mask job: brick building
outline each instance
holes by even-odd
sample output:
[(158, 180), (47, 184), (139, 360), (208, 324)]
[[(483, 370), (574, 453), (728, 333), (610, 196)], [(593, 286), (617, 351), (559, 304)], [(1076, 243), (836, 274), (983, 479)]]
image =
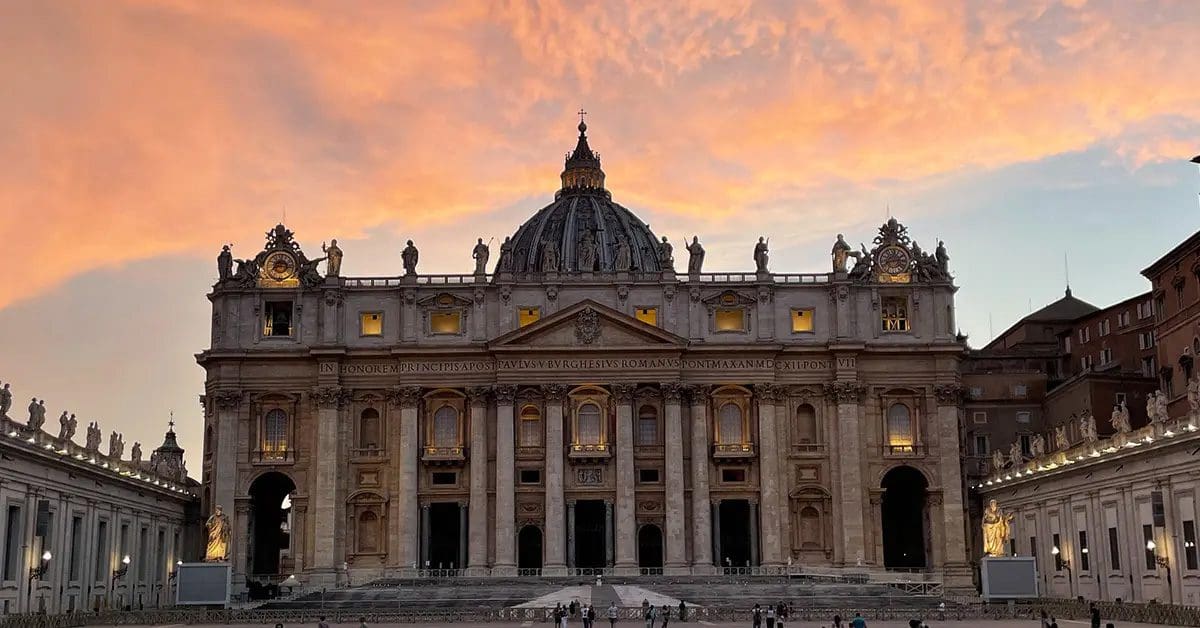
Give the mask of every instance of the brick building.
[(1195, 357), (1200, 353), (1200, 232), (1197, 232), (1141, 272), (1151, 283), (1155, 316), (1156, 358), (1158, 384), (1168, 397), (1168, 410), (1170, 418), (1178, 418), (1187, 414), (1186, 385), (1193, 374)]

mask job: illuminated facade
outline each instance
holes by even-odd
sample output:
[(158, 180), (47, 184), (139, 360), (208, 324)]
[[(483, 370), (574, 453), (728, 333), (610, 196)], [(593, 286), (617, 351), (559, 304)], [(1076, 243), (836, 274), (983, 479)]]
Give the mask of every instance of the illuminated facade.
[(952, 286), (943, 249), (925, 255), (894, 218), (880, 227), (871, 247), (855, 251), (839, 239), (830, 273), (772, 273), (764, 240), (755, 250), (756, 272), (703, 273), (699, 242), (674, 250), (690, 257), (687, 270), (675, 271), (674, 251), (632, 212), (613, 202), (581, 124), (578, 146), (569, 154), (556, 198), (506, 238), (493, 269), (478, 245), (476, 273), (458, 275), (421, 275), (415, 246), (404, 251), (405, 274), (393, 277), (321, 276), (282, 224), (271, 232), (263, 252), (234, 271), (227, 257), (213, 292), (212, 344), (197, 359), (207, 372), (203, 500), (206, 513), (219, 503), (233, 518), (235, 583), (297, 575), (306, 583), (423, 574), (427, 568), (479, 575), (664, 572), (701, 574), (732, 567), (913, 568), (944, 576), (948, 585), (968, 585), (958, 435), (962, 343), (955, 333)]

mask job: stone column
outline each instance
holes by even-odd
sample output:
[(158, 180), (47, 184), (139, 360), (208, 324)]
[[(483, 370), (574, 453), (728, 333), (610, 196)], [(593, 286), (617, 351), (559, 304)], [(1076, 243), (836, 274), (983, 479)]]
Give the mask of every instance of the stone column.
[[(838, 381), (827, 387), (826, 393), (837, 405), (837, 429), (839, 437), (835, 447), (842, 467), (838, 487), (842, 520), (841, 538), (845, 549), (842, 555), (844, 565), (857, 565), (860, 561), (867, 562), (864, 527), (863, 494), (864, 479), (862, 475), (861, 450), (864, 444), (859, 434), (860, 412), (859, 403), (866, 388), (854, 381)], [(959, 464), (956, 456), (954, 464)]]
[(430, 526), (431, 514), (431, 504), (422, 504), (420, 507), (420, 548), (419, 552), (420, 560), (419, 568), (436, 567), (436, 565), (429, 565), (430, 557), (430, 542), (431, 530)]
[[(759, 506), (757, 502), (751, 501), (749, 507), (750, 553), (750, 562), (752, 566), (756, 566), (761, 563), (759, 537), (759, 524), (760, 520), (759, 513)], [(769, 527), (770, 522), (766, 523)]]
[(709, 569), (714, 563), (715, 523), (709, 496), (709, 450), (711, 439), (707, 417), (708, 387), (700, 384), (684, 387), (690, 398), (691, 438), (690, 453), (692, 480), (691, 507), (693, 540), (692, 545), (692, 565), (694, 569)]
[(779, 504), (780, 484), (778, 458), (778, 443), (776, 432), (775, 404), (778, 392), (773, 384), (757, 384), (755, 388), (755, 396), (757, 403), (759, 430), (759, 477), (761, 500), (760, 504), (762, 525), (761, 536), (764, 547), (762, 554), (762, 563), (767, 566), (779, 566), (783, 564), (781, 557), (781, 543), (779, 522), (781, 516)]
[(930, 526), (929, 536), (930, 540), (930, 545), (928, 553), (928, 564), (939, 571), (944, 569), (947, 552), (943, 541), (945, 533), (942, 514), (943, 510), (943, 495), (941, 491), (931, 491), (927, 493), (925, 506)]
[(941, 509), (931, 511), (931, 517), (941, 516), (943, 539), (934, 543), (945, 548), (945, 587), (964, 590), (972, 585), (972, 575), (967, 559), (964, 514), (966, 510), (963, 495), (960, 458), (958, 406), (962, 398), (962, 388), (958, 383), (935, 386), (935, 395), (937, 402), (937, 422), (936, 426), (939, 468), (942, 491)]
[(574, 568), (576, 565), (575, 552), (575, 513), (576, 503), (574, 499), (567, 502), (567, 568)]
[(515, 453), (514, 424), (515, 419), (514, 404), (516, 385), (501, 385), (494, 388), (497, 411), (495, 493), (495, 558), (494, 571), (499, 570), (496, 575), (515, 575), (516, 564), (515, 497), (514, 467)]
[(424, 544), (419, 543), (421, 531), (418, 504), (418, 463), (420, 443), (418, 429), (418, 407), (421, 391), (419, 386), (401, 386), (391, 391), (389, 400), (400, 407), (398, 479), (397, 509), (398, 551), (401, 567), (424, 567), (425, 553)]
[[(308, 503), (308, 497), (292, 497), (292, 527), (291, 536), (289, 541), (296, 573), (303, 573), (306, 567), (305, 556), (305, 548), (308, 536), (306, 527), (307, 523), (306, 515)], [(181, 529), (180, 534), (185, 534)]]
[(720, 524), (720, 506), (721, 500), (717, 499), (706, 506), (705, 510), (711, 510), (712, 534), (710, 539), (713, 559), (718, 567), (725, 565), (722, 559)]
[(633, 447), (632, 398), (634, 387), (628, 384), (615, 384), (613, 389), (617, 404), (616, 409), (616, 502), (615, 506), (616, 526), (616, 557), (614, 566), (616, 570), (636, 570), (637, 565), (636, 550), (637, 536)]
[(343, 459), (340, 454), (338, 432), (339, 424), (338, 409), (345, 397), (344, 390), (335, 386), (322, 386), (312, 389), (312, 398), (318, 409), (316, 425), (316, 451), (313, 457), (315, 472), (314, 493), (321, 497), (312, 503), (312, 516), (315, 529), (323, 531), (314, 537), (313, 569), (333, 573), (339, 563), (336, 544), (342, 526), (337, 499), (339, 472), (343, 465)]
[(563, 456), (564, 452), (563, 423), (563, 401), (566, 391), (564, 385), (550, 384), (542, 387), (546, 404), (545, 473), (545, 562), (544, 575), (556, 575), (565, 574), (565, 551), (563, 486)]
[(614, 556), (613, 518), (613, 504), (611, 500), (605, 500), (605, 532), (606, 554), (606, 566), (609, 567), (613, 566)]
[(469, 537), (466, 546), (469, 550), (468, 560), (465, 566), (472, 569), (486, 569), (488, 548), (488, 511), (487, 507), (488, 471), (487, 430), (487, 397), (491, 388), (484, 386), (467, 388), (470, 404), (470, 482)]
[[(459, 522), (460, 530), (459, 549), (457, 559), (457, 568), (461, 570), (467, 561), (468, 547), (468, 530), (469, 524), (468, 520), (469, 508), (468, 504), (464, 502), (459, 502)], [(469, 509), (474, 511), (474, 508)]]
[(681, 386), (675, 382), (668, 382), (661, 385), (665, 403), (664, 417), (665, 421), (664, 440), (665, 466), (665, 563), (666, 573), (676, 572), (681, 573), (686, 572), (686, 557), (683, 452), (682, 433)]
[[(242, 398), (242, 391), (219, 390), (207, 395), (208, 403), (214, 403), (217, 416), (217, 445), (213, 457), (211, 472), (213, 487), (212, 502), (208, 505), (211, 511), (203, 514), (205, 520), (219, 504), (228, 513), (234, 510), (234, 498), (236, 490), (237, 464), (239, 457), (237, 433), (238, 411)], [(238, 564), (234, 555), (228, 558), (234, 565)], [(117, 525), (110, 521), (110, 526)]]

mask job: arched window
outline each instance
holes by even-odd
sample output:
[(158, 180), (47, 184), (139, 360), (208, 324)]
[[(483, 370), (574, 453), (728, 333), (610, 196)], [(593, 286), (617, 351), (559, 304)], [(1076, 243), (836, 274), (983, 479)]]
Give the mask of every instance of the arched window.
[(894, 403), (887, 411), (887, 444), (893, 452), (911, 452), (915, 441), (915, 436), (910, 411), (906, 405), (901, 403)]
[(521, 410), (520, 417), (519, 441), (521, 446), (530, 447), (536, 447), (541, 445), (542, 431), (540, 412), (535, 406), (526, 406)]
[(727, 401), (720, 409), (718, 414), (719, 420), (719, 444), (741, 444), (745, 442), (743, 431), (743, 411), (737, 403)]
[(374, 512), (369, 510), (363, 512), (360, 516), (358, 522), (358, 550), (362, 553), (376, 553), (380, 552), (380, 545), (379, 518)]
[(262, 449), (265, 457), (283, 457), (288, 449), (288, 415), (281, 409), (273, 409), (268, 412), (264, 418), (263, 425), (263, 440)]
[(434, 412), (434, 447), (455, 447), (459, 445), (458, 420), (458, 411), (450, 406), (442, 406)]
[(601, 436), (601, 411), (599, 406), (593, 403), (585, 403), (579, 407), (577, 425), (578, 432), (576, 442), (582, 445), (597, 445), (602, 443)]
[(817, 443), (817, 436), (816, 417), (814, 408), (808, 404), (802, 404), (797, 408), (795, 422), (795, 434), (796, 442), (803, 444)]
[(359, 447), (362, 449), (379, 449), (382, 445), (381, 439), (380, 416), (378, 410), (371, 408), (367, 408), (360, 414), (359, 439)]
[(658, 430), (658, 417), (657, 410), (654, 406), (648, 405), (643, 405), (639, 410), (638, 418), (637, 445), (642, 446), (652, 446), (657, 445), (659, 441)]
[(820, 515), (817, 509), (811, 506), (806, 506), (801, 509), (799, 516), (800, 522), (800, 537), (801, 547), (805, 549), (817, 549), (822, 547)]

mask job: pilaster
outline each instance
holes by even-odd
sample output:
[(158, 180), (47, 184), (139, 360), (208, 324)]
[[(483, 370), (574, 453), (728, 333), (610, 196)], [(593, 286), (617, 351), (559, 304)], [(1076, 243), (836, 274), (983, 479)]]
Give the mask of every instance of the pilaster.
[(756, 384), (755, 389), (759, 423), (759, 476), (761, 499), (761, 517), (762, 563), (766, 566), (782, 566), (780, 528), (779, 523), (781, 515), (779, 505), (780, 486), (778, 458), (778, 445), (776, 425), (776, 402), (778, 392), (773, 384)]
[(515, 497), (514, 466), (515, 454), (514, 423), (515, 419), (514, 406), (516, 387), (511, 385), (501, 385), (494, 388), (497, 414), (496, 443), (495, 514), (495, 549), (494, 570), (501, 570), (497, 575), (515, 575), (516, 564)]
[(682, 431), (681, 386), (676, 382), (668, 382), (661, 385), (665, 406), (664, 452), (665, 456), (665, 568), (670, 571), (684, 571), (687, 565), (686, 557), (683, 454)]
[(339, 505), (337, 498), (339, 471), (342, 467), (343, 458), (340, 454), (338, 410), (345, 398), (345, 391), (338, 386), (323, 386), (312, 389), (311, 398), (317, 407), (316, 443), (314, 492), (323, 497), (313, 504), (313, 522), (315, 529), (322, 531), (314, 537), (313, 568), (320, 570), (333, 570), (338, 563), (336, 541), (342, 528), (342, 521), (338, 515)]
[(701, 385), (693, 385), (683, 388), (690, 400), (691, 436), (690, 454), (692, 479), (692, 494), (691, 507), (693, 540), (692, 545), (692, 569), (710, 569), (714, 564), (714, 559), (719, 556), (714, 551), (715, 536), (713, 528), (714, 524), (709, 486), (709, 454), (710, 430), (707, 417), (708, 387)]
[(948, 588), (963, 589), (972, 586), (972, 576), (967, 559), (965, 521), (966, 505), (964, 501), (959, 439), (958, 407), (961, 401), (963, 391), (958, 383), (938, 385), (934, 390), (937, 403), (938, 456), (941, 485), (941, 521), (942, 541), (934, 541), (935, 546), (943, 548), (945, 568), (945, 583)]
[(634, 387), (628, 384), (615, 384), (613, 389), (616, 400), (616, 541), (616, 555), (614, 568), (618, 571), (637, 569), (636, 549), (637, 537), (633, 446), (632, 399)]
[(836, 404), (838, 438), (837, 447), (841, 468), (839, 480), (840, 507), (842, 516), (841, 540), (843, 544), (842, 560), (845, 565), (860, 565), (868, 562), (865, 544), (863, 487), (865, 483), (862, 474), (862, 441), (859, 429), (861, 420), (860, 402), (866, 388), (856, 381), (838, 381), (826, 387), (825, 392), (828, 398)]
[(563, 400), (567, 391), (564, 386), (557, 384), (542, 385), (542, 390), (546, 404), (545, 445), (545, 549), (544, 575), (554, 575), (565, 574), (566, 565), (564, 552), (566, 543), (563, 529), (565, 520), (563, 497), (563, 454), (564, 450), (563, 425)]
[(421, 391), (419, 386), (403, 386), (394, 388), (389, 393), (389, 403), (400, 407), (398, 482), (397, 511), (398, 547), (399, 559), (402, 566), (423, 566), (424, 559), (420, 557), (419, 541), (420, 525), (417, 494), (418, 488), (418, 458), (420, 445), (418, 431), (418, 407)]
[(488, 475), (487, 428), (487, 403), (490, 387), (478, 386), (467, 389), (470, 406), (470, 494), (469, 521), (464, 522), (469, 530), (469, 536), (465, 545), (468, 549), (467, 567), (474, 569), (485, 569), (487, 565), (488, 535), (488, 508), (487, 493)]

